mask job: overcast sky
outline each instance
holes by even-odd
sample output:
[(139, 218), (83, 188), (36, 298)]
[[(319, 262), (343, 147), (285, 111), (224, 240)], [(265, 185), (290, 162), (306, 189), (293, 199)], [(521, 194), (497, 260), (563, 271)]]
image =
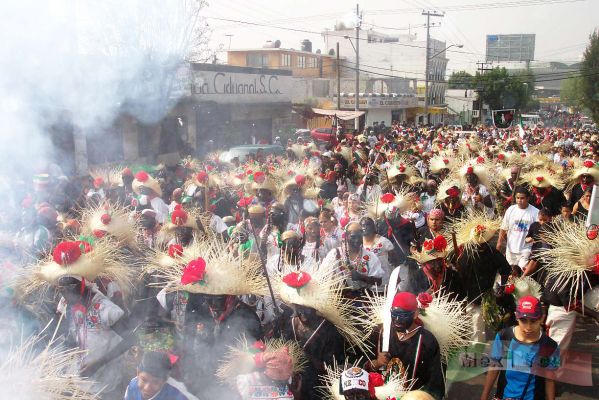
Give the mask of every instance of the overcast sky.
[[(442, 22), (440, 27), (431, 28), (431, 36), (445, 41), (449, 44), (463, 44), (464, 48), (448, 53), (449, 61), (448, 72), (464, 69), (471, 71), (475, 70), (477, 61), (484, 61), (485, 45), (485, 35), (493, 34), (536, 33), (535, 59), (543, 61), (560, 61), (570, 63), (579, 61), (592, 31), (599, 27), (599, 0), (530, 0), (526, 1), (516, 0), (493, 1), (489, 0), (369, 0), (360, 2), (360, 7), (363, 12), (363, 28), (370, 28), (373, 24), (382, 27), (394, 28), (396, 30), (373, 28), (386, 33), (407, 33), (408, 29), (424, 40), (426, 36), (425, 17), (421, 15), (422, 9), (446, 11), (444, 18), (431, 18), (435, 22)], [(350, 20), (356, 6), (356, 0), (209, 0), (210, 4), (204, 12), (205, 16), (246, 21), (317, 32), (333, 27), (336, 21)], [(268, 27), (243, 25), (209, 18), (208, 23), (213, 28), (212, 39), (213, 47), (223, 46), (224, 50), (228, 50), (230, 34), (231, 48), (258, 48), (268, 40), (281, 40), (282, 47), (299, 49), (301, 39), (310, 39), (313, 43), (313, 50), (323, 49), (324, 43), (321, 35)], [(218, 57), (224, 61), (226, 54), (221, 52)]]

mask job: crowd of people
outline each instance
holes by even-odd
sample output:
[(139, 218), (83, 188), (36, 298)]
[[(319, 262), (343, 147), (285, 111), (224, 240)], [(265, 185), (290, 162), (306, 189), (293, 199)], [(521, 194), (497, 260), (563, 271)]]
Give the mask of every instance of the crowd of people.
[[(93, 169), (85, 178), (65, 177), (54, 166), (9, 192), (2, 236), (3, 268), (0, 277), (3, 344), (14, 344), (22, 336), (35, 335), (38, 352), (55, 345), (77, 350), (71, 370), (54, 372), (64, 379), (74, 373), (83, 377), (71, 397), (136, 400), (231, 399), (447, 399), (447, 371), (463, 349), (475, 343), (488, 343), (491, 363), (480, 399), (556, 399), (556, 383), (580, 313), (597, 319), (599, 308), (599, 244), (597, 230), (584, 224), (593, 211), (592, 188), (599, 180), (599, 136), (576, 128), (482, 128), (472, 131), (404, 127), (396, 123), (349, 139), (341, 134), (329, 144), (290, 139), (284, 157), (259, 153), (223, 164), (214, 153), (200, 160), (188, 157), (176, 165), (134, 165)], [(12, 351), (0, 345), (2, 355)]]

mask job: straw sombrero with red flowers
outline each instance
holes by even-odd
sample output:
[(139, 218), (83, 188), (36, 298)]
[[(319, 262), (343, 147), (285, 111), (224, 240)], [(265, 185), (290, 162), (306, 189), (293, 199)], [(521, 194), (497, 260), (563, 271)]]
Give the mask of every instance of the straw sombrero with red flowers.
[(122, 244), (132, 247), (137, 247), (137, 236), (138, 228), (136, 220), (130, 217), (130, 211), (124, 207), (116, 204), (105, 203), (96, 207), (88, 208), (83, 211), (81, 229), (83, 235), (93, 237), (97, 239), (108, 237)]
[(448, 253), (448, 244), (446, 239), (442, 235), (438, 235), (433, 239), (428, 239), (424, 241), (421, 251), (414, 251), (410, 257), (416, 260), (419, 264), (423, 264), (436, 259), (442, 259), (446, 257)]
[(134, 179), (132, 185), (134, 192), (139, 195), (141, 194), (141, 188), (144, 187), (151, 189), (158, 197), (162, 196), (162, 190), (158, 181), (145, 171), (141, 170), (134, 175)]
[(267, 293), (267, 286), (259, 260), (253, 257), (245, 258), (242, 254), (236, 255), (229, 251), (225, 243), (216, 239), (211, 240), (195, 241), (193, 245), (181, 250), (181, 254), (176, 254), (172, 263), (154, 263), (152, 275), (159, 280), (158, 286), (164, 286), (167, 291), (184, 291), (212, 295), (253, 295), (262, 296)]

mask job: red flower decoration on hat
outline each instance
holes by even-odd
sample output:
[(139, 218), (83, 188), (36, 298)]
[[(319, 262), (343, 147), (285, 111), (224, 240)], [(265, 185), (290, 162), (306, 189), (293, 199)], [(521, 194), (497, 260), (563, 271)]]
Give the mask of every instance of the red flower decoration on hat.
[(100, 239), (104, 237), (105, 236), (107, 232), (104, 230), (96, 229), (92, 231), (93, 235), (93, 236)]
[(507, 284), (504, 289), (504, 293), (506, 294), (510, 294), (514, 293), (515, 289), (515, 285), (513, 284)]
[(248, 169), (245, 171), (246, 175), (250, 175), (254, 172), (250, 169)]
[(93, 184), (96, 189), (99, 189), (104, 183), (104, 182), (103, 178), (99, 177), (98, 177), (94, 179)]
[(432, 251), (434, 248), (434, 244), (433, 240), (429, 239), (428, 239), (424, 241), (423, 245), (423, 249), (426, 251)]
[(486, 227), (483, 225), (477, 225), (475, 228), (475, 233), (480, 235), (486, 231)]
[(207, 165), (206, 168), (207, 171), (209, 172), (213, 170), (215, 168), (211, 165)]
[(303, 175), (299, 174), (295, 176), (295, 182), (298, 186), (302, 186), (304, 185), (306, 181), (306, 177)]
[(263, 352), (266, 350), (266, 346), (263, 341), (259, 340), (255, 342), (254, 342), (250, 350), (252, 351), (256, 351)]
[(53, 258), (56, 263), (62, 266), (70, 265), (74, 263), (81, 257), (82, 251), (78, 242), (74, 241), (67, 241), (59, 243), (54, 249), (53, 252)]
[(371, 372), (369, 375), (368, 388), (371, 398), (375, 398), (376, 394), (375, 387), (379, 387), (384, 385), (384, 380), (383, 376), (379, 373), (375, 373)]
[(190, 261), (183, 271), (181, 279), (181, 284), (185, 285), (190, 284), (197, 283), (195, 282), (203, 283), (205, 278), (206, 270), (206, 261), (200, 257), (196, 259), (191, 261)]
[(474, 172), (474, 170), (472, 166), (468, 166), (467, 169), (467, 174), (473, 174)]
[(288, 176), (293, 176), (295, 172), (291, 170), (288, 170), (287, 173)]
[(417, 300), (420, 308), (428, 308), (428, 307), (433, 300), (433, 299), (432, 295), (426, 292), (422, 292), (417, 296)]
[(145, 171), (140, 171), (135, 175), (135, 179), (140, 182), (143, 183), (145, 183), (149, 178), (149, 174)]
[(592, 160), (585, 160), (583, 164), (584, 166), (584, 167), (588, 168), (592, 168), (595, 164)]
[(447, 247), (447, 241), (443, 236), (439, 235), (433, 239), (433, 246), (436, 251), (440, 252), (444, 251)]
[(459, 189), (458, 189), (455, 187), (450, 187), (446, 192), (449, 197), (458, 197), (459, 195)]
[(534, 179), (536, 179), (536, 181), (540, 183), (544, 181), (544, 177), (542, 176), (538, 176)]
[(201, 183), (204, 184), (208, 182), (209, 177), (206, 171), (200, 171), (196, 176), (196, 180)]
[(133, 174), (130, 168), (127, 167), (123, 169), (121, 173), (122, 176), (133, 176)]
[(478, 164), (483, 164), (485, 161), (484, 157), (480, 156), (476, 159), (476, 160)]
[(180, 208), (181, 209), (175, 209), (171, 215), (171, 222), (176, 225), (178, 226), (182, 226), (187, 222), (188, 216), (187, 212)]
[(505, 155), (502, 153), (501, 152), (498, 156), (498, 159), (501, 161), (505, 159)]
[(80, 240), (76, 242), (79, 246), (83, 254), (88, 253), (92, 250), (92, 247), (90, 243), (84, 240)]
[(446, 165), (450, 164), (449, 163), (449, 160), (447, 159), (443, 159), (443, 163)]
[(311, 277), (308, 273), (299, 271), (300, 272), (292, 272), (288, 274), (283, 277), (283, 282), (290, 287), (298, 289), (303, 287), (311, 281)]
[(238, 206), (242, 208), (245, 208), (252, 204), (253, 198), (252, 196), (241, 197), (240, 199), (237, 203)]
[(395, 199), (395, 195), (392, 193), (386, 193), (382, 195), (380, 199), (382, 203), (387, 204), (388, 204), (392, 203)]
[(101, 215), (100, 219), (102, 223), (102, 224), (107, 225), (111, 222), (111, 216), (107, 213)]
[(259, 171), (254, 174), (254, 182), (258, 183), (256, 184), (263, 184), (266, 178), (265, 173), (261, 171)]
[(403, 173), (407, 170), (406, 169), (405, 165), (401, 164), (399, 167), (399, 171), (402, 173)]
[(183, 248), (182, 245), (178, 244), (171, 244), (170, 246), (169, 244), (168, 252), (169, 256), (173, 258), (182, 256), (183, 252)]
[(131, 205), (132, 207), (136, 207), (140, 204), (139, 203), (138, 199), (134, 198), (132, 198), (131, 201)]

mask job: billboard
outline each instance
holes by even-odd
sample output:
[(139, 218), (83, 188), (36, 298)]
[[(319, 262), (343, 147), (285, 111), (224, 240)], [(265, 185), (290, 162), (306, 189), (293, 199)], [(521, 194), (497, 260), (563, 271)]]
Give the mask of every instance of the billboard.
[(535, 40), (535, 34), (516, 34), (500, 35), (486, 35), (486, 62), (530, 61), (534, 60)]

